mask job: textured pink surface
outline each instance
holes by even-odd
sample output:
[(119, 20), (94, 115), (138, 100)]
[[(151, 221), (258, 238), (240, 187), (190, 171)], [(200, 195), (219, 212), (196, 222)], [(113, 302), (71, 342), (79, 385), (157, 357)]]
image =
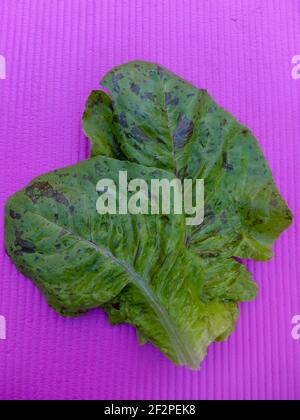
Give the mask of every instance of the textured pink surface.
[(299, 260), (300, 256), (299, 222), (300, 138), (300, 81), (291, 78), (292, 57), (300, 54), (300, 0), (9, 0), (0, 0), (0, 54), (7, 59), (7, 79), (0, 81), (0, 197), (2, 209), (7, 197), (25, 185), (33, 177), (87, 157), (89, 146), (81, 131), (81, 115), (87, 95), (112, 66), (134, 59), (143, 59), (159, 62), (201, 87), (207, 88), (219, 103), (227, 108), (255, 132), (272, 168), (280, 189), (296, 216), (294, 226), (282, 236), (276, 246), (276, 256), (272, 262), (264, 264), (250, 262), (249, 266), (261, 288), (257, 302), (242, 305), (240, 321), (236, 332), (227, 343), (213, 346), (200, 373), (175, 367), (150, 345), (140, 349), (137, 343), (134, 330), (129, 326), (110, 327), (104, 315), (97, 310), (82, 318), (71, 320), (61, 318), (51, 311), (36, 288), (16, 272), (3, 250), (3, 217), (0, 218), (1, 239), (0, 250), (0, 313), (7, 319), (7, 341), (0, 341), (0, 399), (153, 399), (300, 399), (300, 342), (291, 339), (291, 318), (300, 312)]

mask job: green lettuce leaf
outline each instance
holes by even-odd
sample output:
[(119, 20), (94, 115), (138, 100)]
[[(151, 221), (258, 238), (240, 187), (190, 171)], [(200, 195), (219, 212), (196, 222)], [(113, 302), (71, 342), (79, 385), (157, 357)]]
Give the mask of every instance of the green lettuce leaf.
[[(257, 293), (257, 287), (245, 267), (233, 257), (267, 260), (272, 256), (272, 247), (276, 238), (291, 222), (292, 216), (274, 184), (271, 172), (254, 137), (229, 114), (217, 105), (205, 90), (199, 90), (161, 67), (150, 63), (136, 62), (112, 70), (101, 82), (112, 96), (100, 91), (93, 91), (88, 100), (83, 119), (83, 129), (92, 142), (92, 159), (35, 179), (25, 188), (10, 198), (5, 208), (5, 243), (7, 252), (19, 271), (32, 280), (40, 289), (53, 309), (63, 316), (77, 316), (93, 308), (103, 307), (113, 324), (128, 323), (136, 327), (140, 343), (151, 342), (176, 364), (197, 369), (212, 342), (225, 340), (234, 330), (239, 311), (237, 303), (253, 300)], [(185, 217), (172, 211), (170, 215), (99, 215), (95, 209), (99, 196), (96, 187), (99, 180), (109, 178), (119, 185), (119, 171), (127, 171), (129, 179), (142, 179), (149, 183), (151, 179), (205, 179), (205, 216), (203, 224), (197, 227), (187, 227)]]
[(179, 178), (205, 179), (205, 221), (201, 226), (187, 230), (187, 242), (190, 248), (204, 258), (212, 255), (227, 258), (234, 256), (247, 259), (251, 258), (264, 261), (269, 259), (273, 256), (272, 248), (275, 240), (291, 223), (292, 215), (278, 192), (268, 165), (256, 140), (247, 128), (238, 123), (235, 118), (218, 106), (205, 90), (200, 90), (161, 67), (154, 64), (142, 62), (134, 62), (114, 69), (103, 79), (102, 84), (111, 94), (111, 98), (102, 92), (93, 92), (87, 103), (87, 110), (83, 119), (85, 132), (92, 142), (92, 155), (105, 154), (106, 149), (113, 150), (117, 158), (123, 154), (130, 161), (167, 170)]
[[(197, 227), (185, 228), (186, 247), (197, 254), (203, 268), (203, 280), (199, 290), (202, 301), (244, 302), (255, 298), (257, 289), (245, 267), (232, 257), (249, 258), (264, 261), (271, 258), (274, 241), (291, 223), (292, 215), (276, 188), (270, 169), (256, 140), (249, 130), (238, 122), (235, 118), (215, 103), (206, 90), (200, 90), (158, 65), (144, 62), (133, 62), (114, 69), (105, 76), (101, 83), (111, 95), (98, 91), (93, 91), (87, 102), (83, 123), (84, 130), (92, 145), (92, 156), (106, 155), (105, 150), (109, 149), (116, 158), (166, 170), (180, 179), (205, 179), (205, 222)], [(111, 322), (123, 322), (127, 310), (115, 311), (115, 307), (122, 308), (120, 296), (113, 303), (105, 307), (110, 316)], [(226, 339), (230, 331), (218, 339)]]
[(108, 313), (113, 323), (125, 322), (134, 325), (144, 341), (150, 341), (168, 356), (174, 363), (196, 369), (203, 358), (210, 343), (227, 337), (233, 331), (238, 314), (236, 303), (241, 297), (238, 289), (254, 290), (250, 278), (240, 283), (237, 276), (234, 285), (230, 280), (227, 289), (223, 284), (221, 290), (216, 283), (208, 288), (203, 279), (203, 266), (200, 258), (185, 246), (185, 215), (156, 216), (148, 215), (99, 215), (95, 209), (99, 194), (96, 190), (97, 181), (104, 178), (110, 178), (118, 185), (119, 171), (128, 171), (128, 180), (141, 178), (147, 181), (151, 179), (173, 178), (171, 173), (105, 157), (98, 157), (74, 166), (42, 176), (34, 180), (25, 188), (10, 198), (5, 208), (5, 246), (8, 254), (20, 272), (32, 279), (45, 295), (49, 305), (61, 315), (76, 316), (90, 309), (102, 306)]

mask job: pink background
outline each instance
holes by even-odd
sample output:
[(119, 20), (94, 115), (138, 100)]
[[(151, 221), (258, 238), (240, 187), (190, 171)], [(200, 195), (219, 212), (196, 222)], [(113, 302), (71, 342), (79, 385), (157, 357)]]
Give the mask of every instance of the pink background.
[(7, 341), (0, 341), (0, 399), (288, 399), (300, 399), (300, 342), (291, 339), (291, 318), (300, 312), (300, 291), (298, 262), (300, 255), (299, 217), (300, 141), (300, 80), (291, 79), (292, 57), (300, 53), (300, 0), (9, 0), (1, 0), (0, 15), (0, 54), (6, 57), (8, 78), (0, 81), (0, 192), (1, 210), (8, 196), (22, 187), (33, 177), (88, 157), (88, 144), (81, 130), (81, 115), (88, 94), (111, 67), (135, 59), (145, 59), (161, 63), (200, 87), (208, 89), (218, 102), (232, 112), (255, 132), (272, 168), (280, 190), (295, 214), (295, 223), (276, 243), (276, 256), (271, 263), (248, 263), (260, 287), (260, 293), (256, 302), (242, 305), (240, 321), (236, 332), (227, 343), (213, 345), (200, 373), (175, 367), (150, 345), (140, 349), (134, 331), (130, 326), (110, 327), (101, 310), (96, 310), (84, 317), (74, 320), (63, 319), (50, 310), (36, 288), (16, 272), (3, 250), (3, 218), (1, 213), (0, 276), (0, 314), (7, 318)]

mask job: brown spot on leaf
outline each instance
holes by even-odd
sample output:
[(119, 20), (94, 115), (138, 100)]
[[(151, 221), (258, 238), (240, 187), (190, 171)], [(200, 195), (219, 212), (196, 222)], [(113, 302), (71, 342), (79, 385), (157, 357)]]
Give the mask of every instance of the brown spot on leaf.
[(18, 231), (15, 231), (15, 242), (14, 244), (17, 249), (16, 248), (15, 255), (18, 256), (19, 256), (23, 254), (31, 254), (35, 252), (37, 250), (36, 249), (35, 245), (30, 242), (23, 239), (22, 237), (22, 233)]
[(120, 91), (120, 88), (118, 84), (120, 80), (124, 79), (124, 75), (121, 73), (122, 74), (117, 74), (113, 73), (112, 78), (112, 82), (114, 91), (117, 93), (121, 92)]
[(223, 169), (228, 172), (232, 171), (233, 170), (233, 166), (232, 165), (228, 163), (228, 156), (227, 152), (224, 152), (223, 155)]
[(143, 98), (147, 100), (153, 100), (155, 99), (155, 95), (154, 94), (150, 92), (146, 92), (145, 94), (144, 92)]
[(182, 115), (179, 119), (173, 138), (175, 148), (177, 149), (182, 148), (186, 145), (192, 136), (194, 131), (194, 125), (193, 121), (189, 119)]
[(67, 207), (69, 206), (69, 202), (65, 196), (61, 193), (54, 189), (49, 183), (50, 182), (43, 181), (45, 182), (36, 182), (26, 188), (26, 195), (30, 198), (33, 203), (37, 203), (38, 200), (43, 197), (54, 199), (57, 203), (61, 204)]
[(161, 79), (162, 78), (163, 78), (165, 74), (165, 69), (162, 67), (158, 65), (157, 68), (157, 73)]
[(179, 102), (179, 98), (177, 97), (173, 97), (171, 93), (166, 93), (165, 97), (166, 105), (169, 106), (177, 106)]
[(130, 135), (130, 136), (136, 140), (141, 143), (147, 142), (149, 139), (145, 132), (139, 127), (134, 127), (131, 132)]
[(11, 210), (10, 209), (9, 214), (12, 219), (16, 219), (19, 220), (21, 219), (21, 215), (20, 214), (15, 212), (16, 211)]
[(136, 94), (137, 95), (139, 95), (140, 91), (140, 89), (139, 85), (138, 85), (134, 83), (132, 83), (130, 87), (132, 92)]
[(121, 127), (126, 128), (128, 128), (127, 118), (125, 112), (122, 112), (118, 117), (118, 123), (119, 123)]

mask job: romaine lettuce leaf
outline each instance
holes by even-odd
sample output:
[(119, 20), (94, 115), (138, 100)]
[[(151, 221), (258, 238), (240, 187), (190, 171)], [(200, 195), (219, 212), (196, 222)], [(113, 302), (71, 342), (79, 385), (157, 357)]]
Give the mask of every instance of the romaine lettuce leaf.
[[(83, 119), (83, 127), (92, 144), (92, 159), (35, 179), (25, 188), (9, 199), (5, 209), (5, 246), (8, 254), (20, 272), (32, 279), (44, 294), (50, 306), (60, 314), (66, 316), (76, 316), (93, 308), (103, 307), (113, 324), (128, 323), (136, 326), (140, 343), (150, 341), (175, 363), (197, 369), (212, 342), (225, 340), (233, 332), (239, 312), (237, 303), (252, 300), (257, 295), (257, 287), (247, 270), (235, 257), (265, 260), (271, 258), (273, 242), (291, 222), (292, 216), (275, 186), (270, 169), (254, 137), (229, 114), (217, 105), (205, 90), (199, 90), (161, 67), (151, 63), (135, 62), (113, 69), (102, 82), (111, 95), (95, 90), (89, 97)], [(127, 171), (129, 179), (143, 179), (149, 183), (151, 179), (205, 179), (205, 222), (197, 227), (186, 227), (185, 215), (108, 215), (99, 215), (96, 210), (98, 180), (110, 178), (118, 185), (120, 171)]]
[[(238, 312), (235, 297), (224, 294), (209, 290), (203, 281), (203, 268), (201, 260), (185, 246), (185, 215), (156, 216), (146, 215), (100, 215), (96, 212), (97, 192), (95, 187), (99, 179), (110, 178), (118, 185), (119, 171), (127, 171), (129, 180), (139, 178), (146, 180), (168, 178), (173, 176), (165, 171), (104, 157), (98, 157), (74, 166), (42, 176), (32, 181), (27, 187), (10, 198), (5, 209), (5, 242), (7, 252), (20, 272), (32, 279), (45, 295), (49, 304), (59, 313), (66, 316), (76, 316), (92, 308), (103, 306), (113, 322), (125, 322), (133, 324), (146, 341), (151, 341), (175, 363), (197, 369), (211, 342), (227, 337), (234, 328)], [(252, 284), (249, 278), (249, 290)]]
[[(144, 62), (133, 62), (114, 69), (105, 76), (101, 83), (111, 95), (98, 91), (93, 91), (87, 103), (83, 119), (83, 127), (92, 144), (92, 156), (103, 155), (108, 148), (116, 158), (139, 163), (149, 167), (155, 167), (166, 170), (178, 178), (205, 179), (205, 219), (202, 225), (185, 229), (186, 247), (197, 254), (203, 268), (203, 281), (200, 288), (201, 300), (206, 301), (217, 299), (224, 302), (243, 302), (255, 298), (258, 290), (245, 266), (232, 257), (249, 258), (264, 261), (271, 258), (274, 241), (292, 221), (292, 215), (279, 193), (272, 176), (270, 169), (256, 140), (249, 130), (238, 122), (235, 118), (215, 103), (206, 90), (200, 90), (158, 65)], [(113, 305), (106, 307), (113, 322), (123, 322), (119, 311), (116, 316)], [(105, 115), (109, 115), (109, 122)]]
[[(200, 90), (168, 71), (157, 65), (143, 62), (134, 62), (114, 69), (103, 78), (102, 85), (111, 92), (111, 97), (101, 92), (93, 92), (88, 102), (83, 121), (86, 134), (92, 139), (92, 155), (105, 154), (104, 149), (109, 148), (115, 151), (117, 157), (124, 153), (127, 160), (151, 167), (161, 168), (171, 172), (179, 178), (205, 179), (205, 200), (206, 212), (204, 225), (188, 229), (186, 234), (189, 247), (199, 255), (205, 257), (213, 254), (227, 258), (234, 256), (247, 259), (268, 260), (273, 256), (272, 248), (275, 240), (283, 230), (290, 225), (292, 218), (291, 213), (282, 199), (274, 182), (270, 169), (256, 140), (247, 128), (238, 123), (234, 117), (217, 105), (205, 90)], [(109, 120), (104, 117), (109, 114)], [(98, 127), (93, 132), (92, 127)]]

